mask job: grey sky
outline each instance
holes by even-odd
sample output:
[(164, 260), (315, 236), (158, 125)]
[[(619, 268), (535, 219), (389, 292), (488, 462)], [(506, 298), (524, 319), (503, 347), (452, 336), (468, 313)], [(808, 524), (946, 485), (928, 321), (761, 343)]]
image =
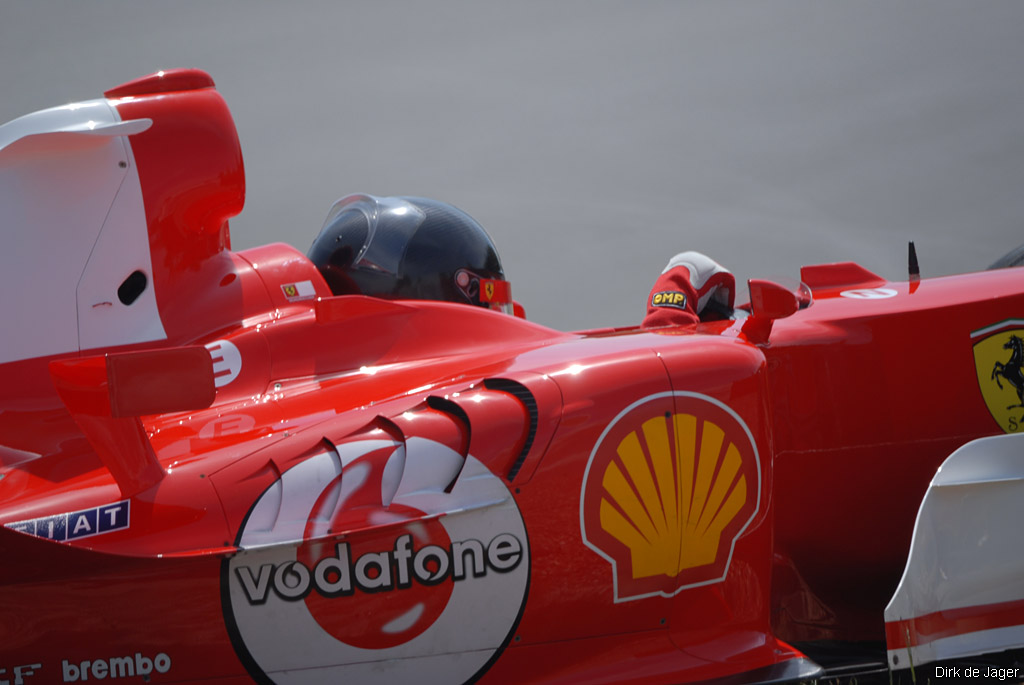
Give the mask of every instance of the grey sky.
[(352, 192), (425, 195), (454, 203), (479, 219), (498, 244), (513, 289), (531, 319), (563, 329), (638, 323), (649, 287), (671, 254), (686, 249), (702, 250), (745, 278), (797, 274), (800, 264), (852, 260), (889, 278), (904, 277), (907, 240), (916, 240), (924, 276), (979, 269), (1024, 240), (1024, 4), (1016, 2), (675, 2), (250, 2), (1, 2), (0, 66), (4, 88), (0, 121), (68, 101), (96, 97), (118, 83), (162, 68), (197, 67), (210, 71), (236, 117), (249, 180), (246, 210), (231, 224), (235, 249), (281, 240), (306, 251), (334, 199)]

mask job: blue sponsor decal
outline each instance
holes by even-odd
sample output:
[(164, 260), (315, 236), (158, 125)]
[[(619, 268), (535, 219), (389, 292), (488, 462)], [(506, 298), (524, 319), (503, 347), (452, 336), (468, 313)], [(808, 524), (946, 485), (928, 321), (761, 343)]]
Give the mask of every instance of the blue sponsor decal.
[(66, 540), (67, 532), (67, 515), (57, 515), (36, 520), (36, 536), (58, 541), (62, 541)]
[(125, 500), (114, 504), (98, 507), (99, 525), (98, 533), (104, 533), (129, 527), (129, 500)]
[(24, 521), (20, 522), (7, 524), (6, 527), (16, 531), (32, 535), (36, 535), (36, 521)]
[(98, 530), (97, 517), (98, 513), (98, 509), (91, 509), (72, 513), (67, 515), (67, 539), (75, 539), (97, 534)]
[(85, 510), (5, 524), (6, 528), (39, 537), (56, 541), (68, 541), (129, 528), (130, 521), (130, 499)]

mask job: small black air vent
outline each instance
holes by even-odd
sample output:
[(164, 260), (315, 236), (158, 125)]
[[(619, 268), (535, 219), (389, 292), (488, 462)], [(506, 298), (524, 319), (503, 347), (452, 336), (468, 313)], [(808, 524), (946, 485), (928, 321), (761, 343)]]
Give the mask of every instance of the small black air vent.
[(511, 482), (515, 478), (522, 466), (531, 448), (536, 434), (538, 421), (538, 410), (536, 400), (527, 387), (520, 383), (509, 379), (493, 378), (484, 380), (484, 387), (489, 390), (504, 392), (513, 395), (523, 404), (529, 414), (530, 420), (528, 435), (521, 452), (509, 470), (506, 478)]
[(136, 270), (129, 275), (122, 283), (119, 287), (117, 292), (120, 302), (126, 306), (133, 304), (145, 290), (147, 286), (148, 280), (146, 276), (143, 272)]

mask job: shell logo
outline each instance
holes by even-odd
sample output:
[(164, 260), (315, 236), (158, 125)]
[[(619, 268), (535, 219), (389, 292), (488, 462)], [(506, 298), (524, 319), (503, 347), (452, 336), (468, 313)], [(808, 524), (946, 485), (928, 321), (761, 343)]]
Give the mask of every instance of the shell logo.
[(758, 453), (749, 428), (732, 409), (710, 397), (692, 393), (663, 393), (643, 398), (622, 411), (603, 432), (591, 454), (584, 477), (580, 507), (581, 530), (584, 543), (612, 565), (615, 602), (659, 595), (669, 597), (686, 588), (720, 582), (728, 571), (735, 543), (760, 509), (761, 472)]

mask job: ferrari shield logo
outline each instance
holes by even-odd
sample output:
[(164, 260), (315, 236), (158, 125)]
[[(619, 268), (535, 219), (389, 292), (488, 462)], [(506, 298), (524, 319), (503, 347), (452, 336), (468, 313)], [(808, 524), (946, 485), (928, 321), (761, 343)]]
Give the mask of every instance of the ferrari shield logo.
[(493, 281), (489, 280), (485, 282), (484, 287), (486, 300), (489, 301), (493, 300), (495, 287)]
[(1002, 429), (1009, 434), (1024, 429), (1024, 359), (1024, 320), (1008, 320), (972, 333), (974, 355), (979, 387), (990, 413)]

